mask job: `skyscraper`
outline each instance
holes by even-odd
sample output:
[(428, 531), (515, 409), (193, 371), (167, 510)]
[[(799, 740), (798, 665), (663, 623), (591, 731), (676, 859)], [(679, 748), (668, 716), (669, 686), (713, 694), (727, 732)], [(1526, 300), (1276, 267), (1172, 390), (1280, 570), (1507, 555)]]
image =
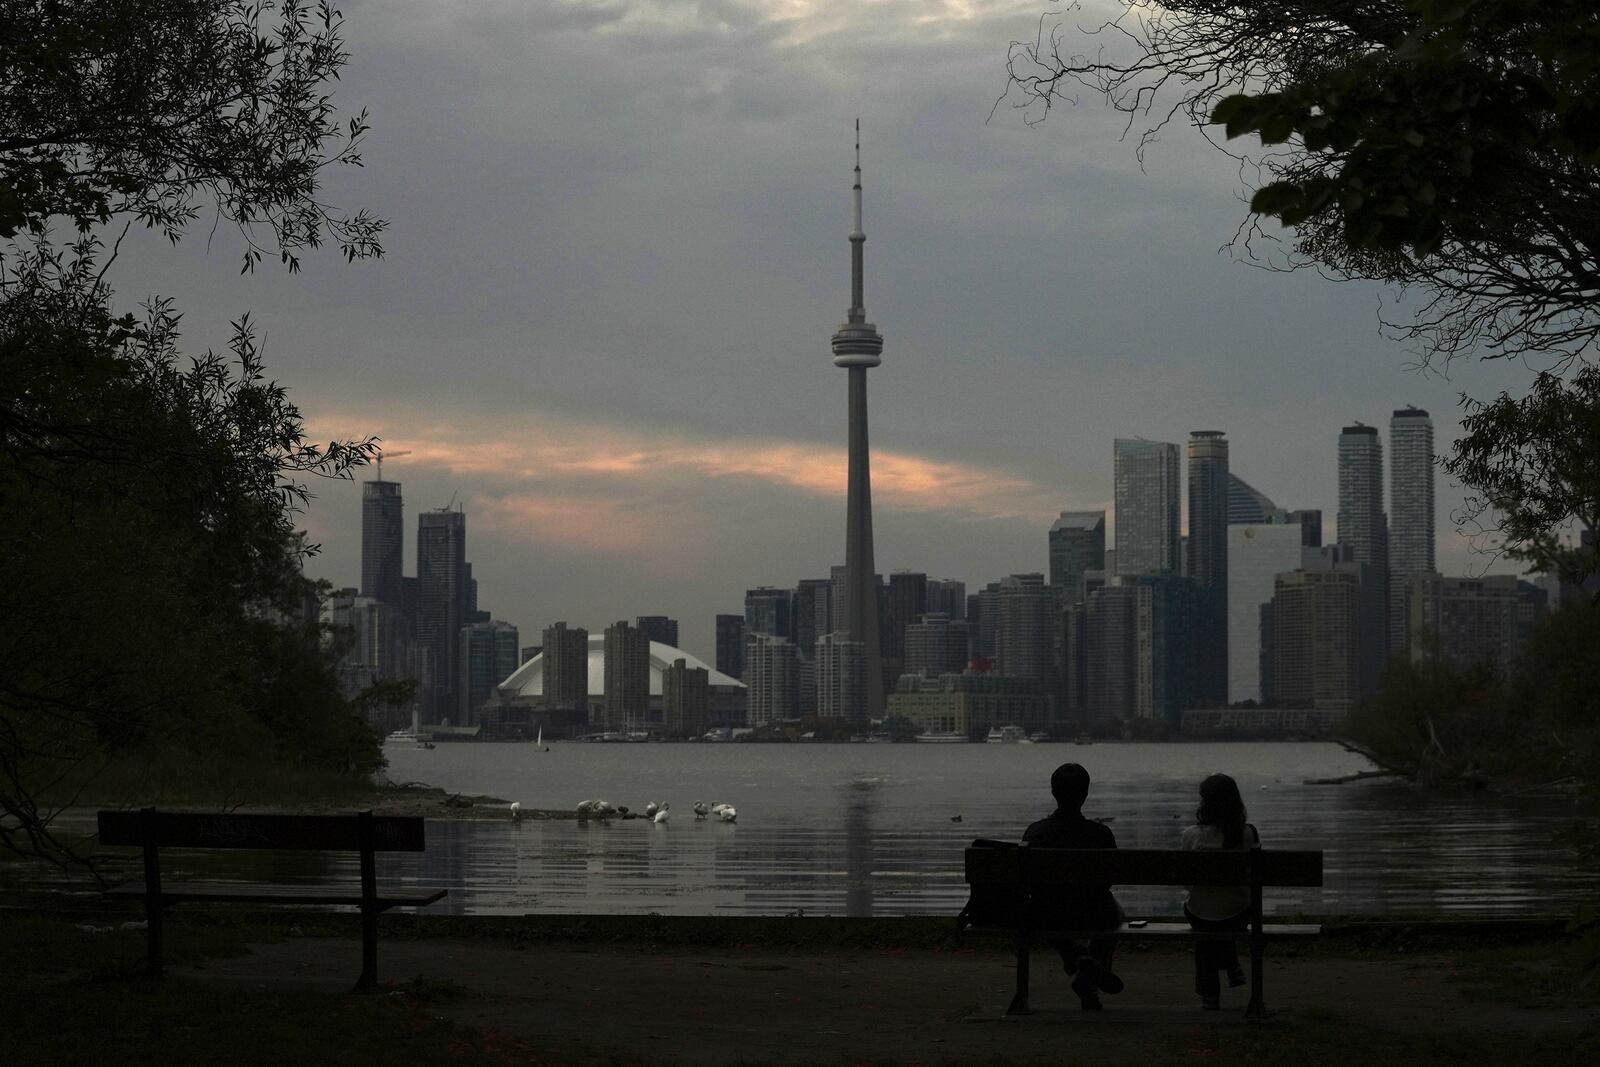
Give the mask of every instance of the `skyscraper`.
[(456, 689), (458, 723), (469, 726), (477, 721), (478, 712), (493, 693), (497, 685), (513, 673), (519, 664), (519, 630), (513, 625), (502, 620), (470, 622), (458, 631), (458, 658), (459, 674)]
[(664, 644), (676, 648), (679, 643), (679, 625), (677, 620), (666, 616), (638, 616), (635, 625), (645, 633), (647, 640)]
[(1407, 648), (1407, 595), (1412, 579), (1431, 574), (1435, 570), (1434, 479), (1433, 425), (1427, 411), (1410, 406), (1393, 412), (1390, 424), (1391, 471), (1389, 529), (1389, 646), (1397, 655)]
[(841, 689), (841, 693), (860, 692), (865, 702), (861, 719), (882, 718), (883, 696), (876, 572), (874, 563), (866, 370), (880, 365), (883, 340), (875, 326), (866, 320), (864, 301), (864, 240), (858, 119), (853, 191), (853, 226), (850, 234), (852, 277), (852, 297), (846, 323), (838, 328), (831, 342), (835, 365), (848, 370), (848, 468), (845, 603), (846, 632), (861, 645), (861, 668), (865, 673), (865, 685), (858, 690), (854, 685)]
[(747, 590), (745, 598), (745, 628), (747, 638), (756, 634), (766, 634), (788, 638), (793, 635), (794, 589), (764, 586)]
[(734, 678), (742, 678), (744, 670), (745, 621), (743, 615), (729, 614), (716, 614), (715, 619), (715, 665), (718, 672)]
[(649, 638), (642, 629), (620, 620), (604, 630), (604, 724), (607, 729), (632, 733), (643, 729), (649, 704), (650, 674)]
[(588, 632), (581, 627), (570, 628), (563, 620), (543, 630), (542, 691), (544, 700), (551, 709), (587, 710), (588, 698)]
[(1084, 596), (1084, 575), (1086, 571), (1103, 569), (1105, 556), (1105, 511), (1062, 512), (1048, 532), (1049, 584), (1059, 590), (1065, 602), (1070, 603), (1082, 600)]
[(1046, 585), (1042, 573), (1011, 575), (1001, 580), (998, 598), (997, 666), (999, 674), (1036, 680), (1048, 691), (1052, 691), (1056, 679), (1055, 662), (1056, 589)]
[(459, 673), (459, 651), (457, 633), (466, 620), (467, 603), (465, 547), (466, 533), (465, 514), (459, 510), (441, 509), (420, 513), (417, 546), (418, 603), (416, 625), (418, 643), (431, 650), (434, 667), (433, 697), (430, 703), (433, 722), (448, 717), (456, 710), (455, 689)]
[(1227, 702), (1263, 701), (1264, 692), (1271, 690), (1271, 663), (1263, 663), (1263, 609), (1270, 613), (1277, 575), (1307, 567), (1308, 563), (1299, 525), (1278, 523), (1231, 524), (1230, 528), (1227, 667)]
[[(1388, 603), (1387, 582), (1389, 563), (1387, 518), (1383, 509), (1383, 465), (1382, 448), (1377, 429), (1358, 422), (1341, 430), (1338, 448), (1338, 493), (1337, 542), (1349, 547), (1351, 561), (1372, 565), (1381, 603)], [(1387, 633), (1381, 639), (1380, 662), (1387, 658)]]
[(799, 694), (798, 659), (795, 647), (787, 638), (764, 633), (753, 633), (747, 643), (747, 674), (748, 725), (754, 727), (797, 717)]
[(1221, 431), (1192, 431), (1188, 443), (1188, 504), (1187, 575), (1196, 585), (1192, 696), (1199, 701), (1225, 703), (1228, 685), (1227, 624), (1229, 497), (1229, 444)]
[(1116, 439), (1114, 443), (1114, 485), (1116, 574), (1123, 575), (1179, 573), (1179, 525), (1180, 511), (1178, 450), (1176, 444), (1136, 439)]
[(891, 572), (888, 581), (888, 610), (887, 640), (880, 653), (886, 658), (893, 658), (903, 661), (905, 654), (905, 632), (907, 627), (927, 611), (927, 577), (925, 573), (906, 571)]
[(363, 484), (362, 516), (362, 568), (361, 595), (389, 604), (398, 609), (401, 605), (401, 582), (403, 562), (403, 502), (400, 483), (389, 481), (371, 481)]

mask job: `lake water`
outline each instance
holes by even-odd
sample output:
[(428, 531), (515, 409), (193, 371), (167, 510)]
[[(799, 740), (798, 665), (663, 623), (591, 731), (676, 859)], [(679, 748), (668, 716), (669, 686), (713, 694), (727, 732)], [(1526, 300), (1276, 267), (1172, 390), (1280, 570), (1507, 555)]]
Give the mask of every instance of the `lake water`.
[[(1325, 887), (1269, 892), (1266, 909), (1277, 914), (1422, 916), (1552, 915), (1594, 898), (1597, 885), (1573, 872), (1568, 853), (1550, 839), (1577, 814), (1568, 801), (1509, 802), (1480, 794), (1426, 795), (1410, 786), (1379, 779), (1329, 786), (1305, 782), (1369, 769), (1367, 761), (1329, 743), (1035, 744), (551, 744), (546, 752), (531, 744), (461, 744), (429, 749), (389, 745), (390, 778), (518, 801), (525, 808), (573, 809), (582, 799), (603, 799), (641, 811), (649, 800), (671, 803), (671, 821), (431, 821), (426, 854), (384, 859), (387, 876), (451, 890), (435, 910), (456, 913), (617, 913), (888, 916), (955, 913), (965, 900), (961, 850), (975, 837), (1017, 838), (1028, 823), (1052, 810), (1047, 781), (1055, 765), (1070, 760), (1085, 764), (1094, 780), (1085, 813), (1107, 821), (1124, 847), (1175, 847), (1195, 808), (1198, 781), (1216, 770), (1234, 775), (1267, 846), (1325, 850)], [(1177, 913), (1182, 890), (1127, 888), (1117, 892), (1132, 913)], [(740, 813), (735, 824), (693, 819), (696, 800), (733, 803)]]

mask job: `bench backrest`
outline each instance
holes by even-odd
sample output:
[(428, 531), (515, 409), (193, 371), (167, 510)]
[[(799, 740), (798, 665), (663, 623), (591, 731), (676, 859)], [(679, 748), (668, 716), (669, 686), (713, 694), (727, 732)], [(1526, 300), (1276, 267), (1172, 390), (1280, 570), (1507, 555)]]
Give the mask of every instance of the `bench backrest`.
[[(424, 819), (414, 816), (378, 816), (368, 813), (331, 815), (143, 810), (102, 810), (98, 812), (99, 842), (109, 845), (154, 845), (158, 847), (357, 851), (422, 852), (424, 848)], [(364, 841), (362, 822), (368, 823), (370, 837)]]
[(1258, 885), (1283, 887), (1322, 886), (1322, 851), (1305, 850), (1267, 850), (1258, 848), (1233, 850), (1061, 849), (1028, 847), (968, 848), (965, 853), (966, 880), (969, 884), (1051, 886), (1090, 885), (1196, 885), (1201, 886)]

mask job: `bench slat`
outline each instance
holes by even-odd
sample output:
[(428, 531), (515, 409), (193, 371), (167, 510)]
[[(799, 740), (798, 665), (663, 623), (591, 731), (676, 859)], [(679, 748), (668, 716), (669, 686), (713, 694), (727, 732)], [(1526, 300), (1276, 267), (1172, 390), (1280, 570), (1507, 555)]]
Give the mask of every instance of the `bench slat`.
[[(1119, 940), (1155, 939), (1181, 937), (1196, 940), (1219, 940), (1249, 937), (1248, 931), (1230, 932), (1198, 932), (1185, 922), (1151, 922), (1141, 927), (1123, 927), (1116, 931)], [(1321, 924), (1263, 923), (1262, 933), (1269, 938), (1316, 936), (1321, 934)], [(1106, 931), (1085, 930), (1036, 929), (1029, 932), (1033, 940), (1044, 941), (1063, 939), (1084, 940), (1105, 935)], [(1011, 926), (974, 926), (967, 928), (968, 933), (1015, 936), (1016, 930)]]
[[(186, 882), (162, 884), (161, 896), (168, 903), (188, 901), (274, 903), (289, 904), (319, 904), (361, 906), (362, 898), (358, 887), (344, 890), (322, 886), (292, 885), (254, 885), (231, 883)], [(377, 894), (376, 903), (382, 909), (405, 906), (423, 906), (441, 899), (448, 893), (444, 889), (387, 889)], [(107, 890), (107, 896), (144, 899), (143, 885), (127, 884)]]
[(1210, 886), (1249, 885), (1252, 862), (1262, 886), (1301, 887), (1322, 885), (1322, 852), (1307, 850), (1190, 850), (1120, 849), (976, 848), (965, 850), (966, 881), (971, 884), (1019, 884), (1023, 878), (1023, 864), (1027, 864), (1028, 881), (1034, 886), (1109, 885), (1193, 885)]
[[(358, 851), (361, 845), (356, 815), (301, 815), (278, 813), (228, 813), (162, 810), (154, 813), (157, 847), (228, 848), (290, 850), (333, 850)], [(372, 816), (374, 851), (424, 851), (424, 819), (414, 816)], [(139, 810), (102, 810), (98, 812), (99, 842), (109, 845), (144, 845), (146, 814)]]

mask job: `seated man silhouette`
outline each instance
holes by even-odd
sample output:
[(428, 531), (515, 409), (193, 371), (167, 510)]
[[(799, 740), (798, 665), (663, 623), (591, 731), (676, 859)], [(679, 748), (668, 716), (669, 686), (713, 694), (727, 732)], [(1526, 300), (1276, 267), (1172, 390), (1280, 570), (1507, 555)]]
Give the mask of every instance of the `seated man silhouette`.
[[(1119, 993), (1125, 985), (1111, 970), (1112, 955), (1125, 914), (1107, 886), (1067, 887), (1051, 911), (1052, 921), (1063, 923), (1074, 929), (1104, 931), (1089, 938), (1086, 944), (1072, 939), (1055, 942), (1068, 974), (1075, 976), (1071, 986), (1086, 1010), (1101, 1010), (1100, 992)], [(1081, 765), (1066, 762), (1051, 775), (1051, 791), (1058, 806), (1053, 814), (1028, 826), (1022, 839), (1033, 846), (1052, 848), (1117, 848), (1115, 837), (1106, 824), (1084, 818), (1081, 810), (1089, 792), (1090, 776)]]

